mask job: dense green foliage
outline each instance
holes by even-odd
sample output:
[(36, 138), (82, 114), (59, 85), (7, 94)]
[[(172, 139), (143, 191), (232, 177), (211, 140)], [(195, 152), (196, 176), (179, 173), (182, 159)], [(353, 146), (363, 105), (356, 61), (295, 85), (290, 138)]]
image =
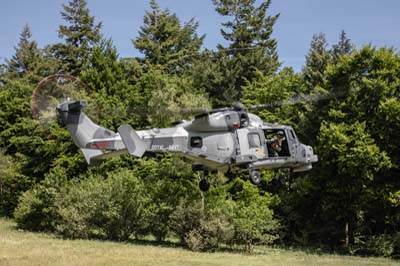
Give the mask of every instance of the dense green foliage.
[[(356, 49), (343, 31), (338, 42), (330, 47), (322, 33), (314, 36), (301, 73), (295, 73), (291, 67), (281, 68), (276, 48), (277, 41), (270, 37), (279, 15), (269, 15), (270, 0), (263, 1), (257, 6), (255, 0), (214, 0), (216, 11), (227, 19), (220, 32), (227, 42), (227, 48), (220, 45), (215, 51), (201, 50), (204, 37), (197, 34), (198, 23), (192, 19), (183, 24), (170, 10), (163, 10), (152, 0), (139, 33), (133, 44), (144, 56), (136, 58), (120, 58), (111, 40), (104, 39), (84, 0), (74, 0), (63, 6), (62, 16), (66, 24), (59, 27), (60, 37), (64, 42), (40, 48), (32, 38), (28, 24), (24, 27), (14, 55), (0, 70), (0, 216), (14, 216), (20, 228), (37, 231), (51, 231), (70, 238), (96, 238), (123, 241), (133, 238), (139, 239), (151, 235), (161, 241), (172, 235), (178, 237), (182, 243), (195, 250), (212, 250), (223, 244), (228, 245), (239, 244), (249, 253), (257, 243), (276, 243), (296, 245), (316, 245), (358, 254), (400, 257), (400, 137), (400, 56), (394, 49), (369, 46)], [(191, 172), (190, 164), (175, 156), (168, 155), (137, 159), (127, 156), (114, 158), (94, 167), (88, 167), (66, 130), (56, 124), (44, 128), (31, 117), (30, 96), (40, 78), (59, 72), (77, 75), (89, 86), (98, 105), (95, 119), (100, 124), (113, 130), (124, 122), (136, 128), (164, 127), (180, 119), (189, 119), (192, 108), (210, 108), (229, 104), (237, 100), (249, 105), (282, 101), (298, 95), (333, 95), (320, 101), (280, 106), (254, 111), (265, 121), (292, 125), (302, 141), (313, 146), (320, 159), (312, 171), (291, 176), (284, 181), (282, 173), (264, 172), (262, 184), (256, 188), (244, 178), (228, 180), (216, 174), (212, 175), (212, 188), (203, 195), (197, 187), (198, 177)]]

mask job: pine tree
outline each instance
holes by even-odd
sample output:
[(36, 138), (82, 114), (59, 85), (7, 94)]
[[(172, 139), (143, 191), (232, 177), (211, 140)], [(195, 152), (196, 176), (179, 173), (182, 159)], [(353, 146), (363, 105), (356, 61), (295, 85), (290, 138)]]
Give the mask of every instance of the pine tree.
[(332, 62), (335, 63), (339, 62), (340, 58), (345, 55), (349, 55), (353, 52), (354, 48), (353, 44), (352, 44), (350, 39), (347, 36), (346, 32), (343, 29), (340, 35), (338, 43), (333, 45), (331, 51), (330, 51), (332, 58)]
[(111, 39), (105, 40), (100, 41), (98, 48), (94, 46), (92, 54), (89, 59), (91, 67), (81, 73), (81, 79), (91, 88), (97, 93), (96, 101), (91, 103), (96, 105), (97, 117), (101, 125), (115, 130), (121, 123), (128, 123), (135, 126), (139, 121), (135, 121), (135, 116), (128, 114), (128, 110), (131, 104), (134, 104), (136, 99), (140, 98), (139, 94), (135, 89), (132, 84), (129, 84), (133, 77), (126, 78), (124, 66), (118, 59), (118, 54), (116, 49), (113, 44)]
[(15, 48), (15, 53), (10, 60), (6, 60), (6, 70), (12, 75), (9, 77), (22, 77), (30, 73), (31, 74), (37, 70), (39, 64), (42, 59), (42, 55), (36, 41), (31, 41), (32, 34), (29, 25), (25, 23), (23, 30), (20, 35), (20, 39), (18, 44)]
[(67, 25), (60, 25), (58, 30), (60, 38), (64, 39), (66, 43), (57, 43), (53, 48), (57, 58), (61, 60), (63, 64), (61, 68), (61, 72), (66, 72), (75, 75), (79, 75), (80, 72), (87, 63), (93, 48), (101, 39), (101, 35), (100, 31), (101, 27), (101, 23), (95, 24), (93, 16), (90, 16), (86, 0), (72, 0), (67, 5), (63, 5), (63, 10), (61, 14)]
[(221, 58), (220, 63), (220, 68), (224, 78), (220, 85), (216, 87), (216, 90), (210, 94), (223, 95), (225, 99), (221, 99), (222, 102), (228, 103), (234, 100), (238, 100), (241, 96), (242, 87), (247, 81), (251, 82), (257, 75), (257, 70), (267, 75), (275, 73), (279, 66), (278, 56), (276, 48), (277, 44), (276, 40), (271, 37), (273, 31), (273, 27), (279, 16), (279, 14), (272, 16), (266, 14), (271, 3), (271, 0), (264, 1), (258, 6), (255, 5), (256, 0), (212, 0), (216, 7), (216, 11), (221, 15), (230, 19), (222, 24), (221, 34), (229, 44), (226, 48), (220, 45), (218, 47)]
[(132, 41), (136, 49), (143, 53), (146, 64), (150, 64), (160, 69), (165, 70), (169, 73), (180, 73), (191, 64), (198, 53), (203, 41), (204, 36), (198, 36), (196, 32), (199, 24), (192, 19), (187, 22), (182, 26), (176, 14), (171, 14), (169, 10), (161, 10), (155, 0), (150, 1), (151, 10), (146, 12), (143, 20), (144, 24), (139, 33), (139, 37)]
[(327, 68), (330, 58), (329, 52), (327, 50), (327, 43), (325, 34), (321, 33), (313, 36), (310, 49), (306, 57), (306, 64), (303, 69), (304, 79), (306, 83), (308, 91), (313, 91), (317, 86), (322, 87), (325, 82), (325, 72)]

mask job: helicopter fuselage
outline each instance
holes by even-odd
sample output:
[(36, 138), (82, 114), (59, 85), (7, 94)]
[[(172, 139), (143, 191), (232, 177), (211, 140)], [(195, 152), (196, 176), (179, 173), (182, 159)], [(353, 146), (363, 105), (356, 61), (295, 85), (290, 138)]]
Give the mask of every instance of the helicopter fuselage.
[[(263, 123), (261, 119), (257, 116), (252, 114), (248, 114), (248, 120), (241, 123), (239, 118), (236, 125), (235, 121), (231, 124), (222, 122), (218, 123), (219, 120), (235, 120), (234, 114), (230, 111), (207, 115), (205, 121), (200, 121), (201, 117), (191, 121), (183, 122), (172, 128), (166, 128), (137, 131), (138, 136), (146, 143), (146, 151), (153, 152), (166, 152), (179, 153), (188, 158), (197, 164), (201, 164), (211, 169), (216, 169), (222, 172), (225, 172), (235, 167), (244, 167), (254, 169), (267, 169), (290, 168), (295, 172), (306, 171), (312, 169), (312, 163), (318, 160), (317, 155), (314, 155), (312, 147), (300, 143), (292, 127), (284, 125), (272, 124)], [(284, 135), (280, 151), (275, 153), (271, 153), (272, 147), (269, 146), (269, 141), (279, 132)]]
[(141, 157), (146, 153), (157, 153), (162, 152), (177, 153), (193, 161), (194, 165), (201, 165), (209, 169), (214, 169), (223, 172), (231, 171), (240, 168), (249, 169), (251, 182), (256, 183), (259, 176), (258, 169), (277, 169), (286, 168), (296, 172), (307, 171), (311, 169), (313, 163), (318, 161), (317, 155), (313, 153), (312, 147), (300, 143), (292, 127), (284, 125), (264, 123), (258, 116), (246, 112), (242, 109), (219, 109), (197, 115), (192, 121), (182, 121), (174, 127), (166, 128), (157, 128), (136, 131), (129, 125), (120, 126), (117, 133), (96, 124), (82, 112), (82, 107), (86, 105), (86, 101), (67, 101), (59, 105), (57, 109), (76, 145), (81, 148), (86, 160), (90, 164), (95, 164), (116, 155), (127, 152), (135, 157)]

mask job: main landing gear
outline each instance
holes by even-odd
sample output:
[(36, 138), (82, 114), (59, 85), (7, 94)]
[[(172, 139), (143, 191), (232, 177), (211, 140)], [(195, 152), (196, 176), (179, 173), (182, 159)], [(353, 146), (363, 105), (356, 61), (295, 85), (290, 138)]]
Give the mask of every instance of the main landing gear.
[(199, 187), (201, 191), (206, 192), (209, 190), (210, 186), (210, 184), (208, 180), (204, 178), (202, 179), (201, 179), (199, 183)]
[[(208, 170), (203, 166), (205, 165), (197, 164), (193, 164), (192, 167), (192, 171), (195, 172), (199, 172), (200, 181), (199, 182), (199, 187), (201, 191), (206, 192), (210, 189), (210, 184), (207, 178), (209, 173), (208, 174)], [(261, 174), (257, 171), (253, 169), (249, 169), (249, 178), (251, 183), (255, 185), (259, 185), (261, 182)], [(234, 177), (235, 176), (233, 172), (228, 171), (225, 175), (230, 178)]]
[[(249, 171), (249, 179), (251, 183), (255, 185), (259, 185), (261, 182), (261, 174), (257, 171), (253, 169), (250, 168), (248, 171)], [(244, 172), (241, 172), (241, 173), (230, 171), (232, 170), (229, 170), (224, 174), (227, 178), (232, 179), (239, 175)]]
[(194, 172), (198, 172), (200, 173), (199, 177), (200, 175), (199, 187), (201, 191), (206, 192), (210, 189), (210, 184), (207, 178), (209, 173), (207, 169), (203, 166), (205, 165), (197, 164), (193, 164), (192, 167), (192, 171)]

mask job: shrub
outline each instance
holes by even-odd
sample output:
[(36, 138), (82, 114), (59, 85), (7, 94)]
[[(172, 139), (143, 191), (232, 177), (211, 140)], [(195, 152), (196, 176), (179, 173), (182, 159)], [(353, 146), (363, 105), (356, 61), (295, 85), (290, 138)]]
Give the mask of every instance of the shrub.
[(261, 195), (257, 188), (248, 182), (244, 182), (240, 180), (235, 181), (242, 184), (238, 185), (242, 186), (242, 190), (234, 195), (235, 205), (232, 218), (233, 218), (233, 224), (235, 232), (234, 241), (235, 244), (244, 244), (244, 252), (248, 253), (252, 252), (255, 244), (260, 243), (266, 244), (271, 243), (278, 238), (277, 231), (279, 227), (279, 222), (273, 218), (273, 211), (269, 208), (273, 201), (273, 197), (268, 193)]
[(103, 181), (98, 178), (92, 177), (77, 183), (79, 182), (72, 183), (64, 188), (58, 196), (56, 202), (57, 207), (60, 215), (60, 221), (56, 228), (56, 232), (68, 238), (78, 238), (101, 237), (105, 238), (105, 234), (102, 230), (103, 222), (102, 217), (96, 214), (100, 214), (101, 210), (107, 209), (109, 203), (109, 199), (103, 188)]
[(170, 223), (171, 230), (177, 234), (180, 238), (182, 243), (191, 249), (196, 251), (213, 250), (218, 248), (219, 244), (230, 242), (234, 234), (232, 222), (228, 216), (220, 209), (209, 209), (203, 212), (201, 206), (200, 201), (194, 202), (187, 200), (182, 200), (171, 216)]
[(378, 236), (373, 236), (369, 238), (366, 242), (366, 250), (370, 255), (379, 256), (390, 257), (392, 254), (394, 250), (393, 243), (393, 237), (389, 235), (380, 235)]
[(19, 197), (22, 196), (23, 192), (27, 190), (32, 187), (33, 181), (26, 176), (21, 174), (13, 167), (8, 167), (10, 168), (3, 170), (2, 168), (0, 171), (0, 216), (7, 216), (9, 217), (13, 215), (13, 212), (18, 205)]
[(199, 221), (199, 227), (192, 230), (187, 234), (184, 240), (186, 244), (190, 249), (198, 251), (213, 250), (217, 249), (219, 245), (225, 243), (229, 243), (232, 241), (234, 234), (234, 230), (233, 225), (229, 218), (224, 213), (220, 212), (214, 212), (206, 214), (204, 218)]
[(101, 238), (121, 241), (126, 240), (132, 235), (136, 237), (148, 234), (150, 221), (154, 218), (153, 213), (153, 207), (151, 199), (146, 193), (143, 181), (133, 176), (132, 172), (127, 169), (123, 169), (116, 172), (111, 172), (106, 179), (95, 175), (88, 178), (80, 182), (74, 183), (63, 191), (59, 196), (57, 200), (57, 204), (61, 220), (57, 228), (57, 232), (67, 237), (76, 238)]
[(393, 251), (391, 255), (391, 257), (395, 258), (396, 259), (400, 259), (400, 232), (397, 232), (393, 237), (393, 242), (392, 240), (393, 246)]
[(39, 184), (22, 194), (22, 195), (19, 199), (18, 205), (14, 212), (14, 216), (18, 226), (20, 228), (33, 231), (53, 231), (59, 221), (59, 217), (55, 202), (57, 196), (60, 190), (67, 182), (65, 176), (64, 169), (56, 168), (46, 176), (46, 178)]
[(187, 173), (187, 165), (184, 165), (182, 161), (177, 158), (166, 157), (160, 160), (160, 165), (157, 170), (156, 176), (145, 178), (145, 185), (149, 194), (152, 199), (155, 209), (155, 214), (157, 218), (151, 221), (151, 233), (159, 240), (165, 239), (169, 232), (169, 222), (171, 214), (172, 214), (183, 199), (188, 198), (198, 199), (200, 194), (197, 188), (197, 184), (190, 175), (192, 174), (190, 169), (190, 174)]
[(171, 215), (169, 225), (170, 223), (170, 228), (180, 239), (182, 243), (186, 243), (185, 240), (189, 233), (199, 228), (200, 226), (200, 220), (202, 217), (202, 212), (199, 198), (196, 202), (195, 200), (181, 199), (181, 200), (174, 211)]
[(393, 235), (386, 234), (378, 235), (369, 237), (366, 241), (361, 241), (359, 238), (350, 248), (350, 252), (354, 254), (362, 255), (379, 256), (387, 257), (400, 258), (400, 233), (397, 233)]
[(170, 217), (170, 224), (171, 230), (177, 234), (185, 245), (194, 250), (212, 250), (216, 248), (221, 244), (235, 244), (244, 245), (244, 252), (251, 253), (256, 243), (271, 243), (278, 238), (277, 233), (279, 226), (278, 222), (273, 218), (273, 211), (269, 208), (274, 199), (269, 193), (261, 195), (257, 187), (238, 179), (227, 187), (221, 186), (208, 192), (206, 198), (205, 210), (202, 211), (200, 199), (188, 199), (182, 200)]

